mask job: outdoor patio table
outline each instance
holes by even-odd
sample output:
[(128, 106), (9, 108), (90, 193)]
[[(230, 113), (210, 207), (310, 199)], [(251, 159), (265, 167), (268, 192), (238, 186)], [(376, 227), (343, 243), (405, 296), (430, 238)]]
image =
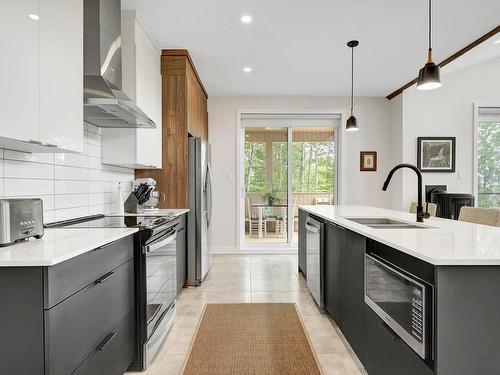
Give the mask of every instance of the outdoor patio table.
[[(286, 216), (286, 212), (288, 205), (286, 204), (275, 204), (271, 205), (266, 203), (254, 203), (256, 204), (251, 204), (252, 207), (258, 209), (258, 238), (262, 238), (263, 236), (262, 230), (263, 218), (263, 209), (266, 208), (282, 208), (283, 218), (287, 217)], [(285, 235), (285, 231), (282, 231), (282, 237), (286, 236)]]

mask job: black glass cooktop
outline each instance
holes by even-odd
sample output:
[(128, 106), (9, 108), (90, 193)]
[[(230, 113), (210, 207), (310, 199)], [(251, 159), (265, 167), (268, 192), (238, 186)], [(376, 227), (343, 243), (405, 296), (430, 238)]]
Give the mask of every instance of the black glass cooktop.
[(174, 216), (170, 217), (166, 216), (161, 217), (149, 216), (113, 216), (96, 215), (63, 221), (47, 224), (45, 228), (122, 228), (129, 227), (148, 228), (152, 228), (165, 223), (173, 219)]

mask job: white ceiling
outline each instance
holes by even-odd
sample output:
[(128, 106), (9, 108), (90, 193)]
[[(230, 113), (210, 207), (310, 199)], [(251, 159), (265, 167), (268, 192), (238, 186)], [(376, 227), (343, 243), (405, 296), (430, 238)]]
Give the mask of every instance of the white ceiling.
[[(355, 50), (355, 96), (385, 96), (416, 76), (419, 68), (425, 63), (427, 46), (427, 0), (228, 0), (123, 0), (123, 9), (136, 9), (139, 19), (161, 48), (188, 48), (209, 95), (348, 95), (350, 90), (350, 52), (345, 42), (357, 38), (361, 43)], [(433, 0), (433, 41), (434, 61), (439, 62), (498, 25), (500, 21), (500, 0)], [(240, 20), (242, 14), (250, 14), (253, 18), (252, 25), (243, 25)], [(242, 72), (243, 66), (251, 66), (253, 70), (249, 75)]]

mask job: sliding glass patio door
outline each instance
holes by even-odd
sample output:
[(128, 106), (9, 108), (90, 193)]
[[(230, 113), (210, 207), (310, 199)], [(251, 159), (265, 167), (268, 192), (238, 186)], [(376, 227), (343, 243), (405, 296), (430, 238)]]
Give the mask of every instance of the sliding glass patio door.
[(335, 193), (335, 129), (339, 121), (339, 116), (331, 115), (313, 115), (261, 114), (254, 113), (241, 115), (240, 162), (240, 244), (242, 248), (259, 249), (294, 248), (296, 244), (298, 227), (298, 204), (333, 204)]
[(288, 243), (285, 227), (287, 221), (288, 195), (288, 129), (284, 127), (249, 127), (244, 129), (245, 140), (244, 147), (244, 177), (246, 234), (245, 238), (246, 242), (251, 244), (262, 243)]

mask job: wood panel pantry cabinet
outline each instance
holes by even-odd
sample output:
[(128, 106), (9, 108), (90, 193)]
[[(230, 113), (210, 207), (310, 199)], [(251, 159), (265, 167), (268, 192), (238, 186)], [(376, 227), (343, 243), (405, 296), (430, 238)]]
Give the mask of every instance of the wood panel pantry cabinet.
[(157, 190), (161, 191), (166, 193), (166, 201), (159, 204), (160, 208), (185, 208), (189, 206), (188, 197), (188, 136), (200, 137), (208, 140), (208, 124), (207, 101), (208, 96), (187, 50), (163, 50), (161, 58), (162, 88), (162, 170), (136, 169), (135, 177), (153, 177), (157, 182)]
[(161, 168), (162, 164), (162, 128), (161, 95), (160, 48), (158, 48), (137, 19), (135, 11), (128, 10), (122, 12), (121, 24), (122, 34), (122, 88), (124, 93), (137, 104), (140, 109), (158, 126), (154, 129), (130, 129), (102, 128), (102, 160), (104, 164), (108, 164), (136, 168), (150, 169)]
[(4, 1), (0, 14), (0, 48), (8, 58), (0, 59), (0, 111), (2, 115), (0, 130), (0, 147), (29, 152), (83, 152), (83, 0), (28, 0), (26, 1)]

